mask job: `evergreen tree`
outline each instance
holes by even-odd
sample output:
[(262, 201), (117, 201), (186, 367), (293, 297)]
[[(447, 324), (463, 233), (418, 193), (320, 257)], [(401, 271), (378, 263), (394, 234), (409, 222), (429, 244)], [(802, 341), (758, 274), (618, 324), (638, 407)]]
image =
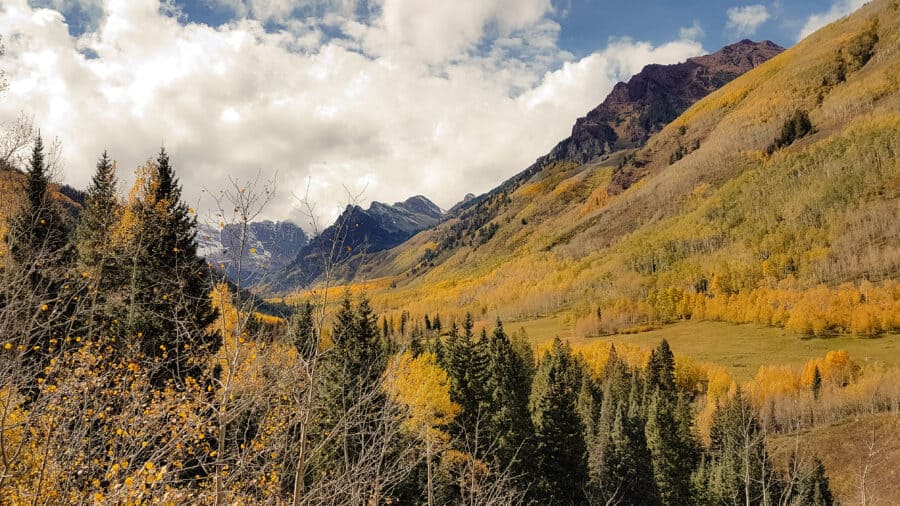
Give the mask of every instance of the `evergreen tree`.
[(291, 317), (290, 337), (293, 344), (300, 357), (311, 358), (316, 350), (317, 342), (317, 335), (313, 315), (313, 305), (308, 301)]
[(38, 135), (34, 143), (27, 173), (26, 191), (27, 199), (24, 206), (12, 220), (7, 240), (14, 261), (23, 269), (30, 273), (33, 284), (38, 284), (42, 273), (46, 274), (53, 270), (58, 272), (67, 262), (70, 252), (68, 248), (69, 230), (49, 192), (49, 178), (44, 158), (44, 150), (42, 138)]
[[(692, 502), (692, 491), (691, 478), (696, 464), (695, 455), (696, 446), (689, 432), (685, 435), (678, 418), (680, 414), (675, 405), (657, 388), (651, 397), (645, 431), (647, 444), (652, 460), (653, 474), (663, 504), (672, 505), (688, 504)], [(691, 439), (685, 441), (685, 436)]]
[[(49, 192), (49, 182), (42, 140), (39, 135), (35, 140), (29, 164), (25, 189), (27, 197), (23, 205), (12, 218), (5, 238), (11, 254), (12, 265), (5, 266), (25, 275), (25, 286), (3, 286), (4, 290), (9, 289), (12, 293), (0, 293), (0, 307), (6, 307), (7, 301), (16, 300), (14, 306), (22, 310), (20, 334), (5, 336), (9, 340), (18, 338), (18, 345), (24, 348), (23, 363), (18, 374), (29, 379), (24, 383), (33, 385), (29, 378), (43, 375), (55, 343), (63, 342), (66, 336), (81, 332), (81, 318), (77, 317), (79, 295), (83, 288), (79, 282), (67, 280), (72, 250), (68, 240), (69, 230)], [(35, 386), (33, 393), (37, 394), (38, 390)]]
[[(359, 458), (375, 430), (373, 424), (378, 423), (375, 414), (384, 403), (384, 395), (381, 391), (381, 376), (384, 370), (386, 358), (377, 328), (377, 318), (373, 313), (366, 297), (362, 296), (354, 309), (349, 292), (344, 295), (333, 327), (332, 336), (333, 346), (323, 369), (323, 415), (321, 419), (323, 433), (339, 432), (340, 436), (335, 438), (324, 452), (326, 467), (337, 472), (347, 472)], [(357, 413), (348, 418), (347, 413)]]
[(79, 222), (74, 234), (78, 268), (77, 273), (89, 273), (91, 289), (91, 304), (86, 317), (87, 335), (91, 336), (94, 330), (108, 327), (115, 318), (111, 309), (106, 304), (118, 281), (116, 271), (116, 262), (113, 249), (113, 231), (118, 218), (120, 205), (116, 194), (117, 188), (114, 166), (105, 150), (97, 162), (96, 171), (87, 192)]
[(436, 331), (439, 336), (442, 330), (442, 325), (440, 317), (440, 315), (436, 313), (432, 323), (432, 328)]
[(111, 267), (111, 253), (109, 249), (111, 242), (112, 231), (117, 219), (119, 203), (116, 193), (117, 185), (114, 166), (105, 150), (97, 162), (96, 171), (92, 178), (85, 200), (79, 223), (76, 229), (75, 235), (79, 264), (86, 267), (91, 267), (98, 271), (100, 280), (104, 278), (103, 271)]
[(654, 479), (650, 453), (644, 435), (644, 428), (640, 418), (629, 414), (625, 403), (620, 403), (615, 410), (615, 418), (607, 437), (603, 466), (600, 472), (600, 481), (602, 485), (602, 496), (607, 503), (654, 505), (661, 504)]
[(474, 324), (471, 315), (467, 314), (461, 334), (455, 322), (452, 325), (446, 343), (444, 363), (451, 381), (451, 399), (462, 407), (457, 419), (453, 431), (456, 435), (473, 437), (475, 433), (476, 425), (482, 425), (487, 415), (487, 408), (490, 401), (490, 394), (487, 383), (489, 375), (490, 356), (488, 354), (486, 339), (476, 341), (473, 332)]
[(817, 364), (814, 369), (814, 373), (811, 388), (814, 396), (814, 400), (818, 401), (821, 389), (822, 383), (822, 377), (819, 369)]
[(125, 209), (121, 226), (126, 237), (118, 256), (121, 263), (117, 268), (122, 274), (121, 282), (127, 306), (126, 332), (132, 339), (136, 339), (143, 355), (157, 359), (162, 366), (153, 381), (158, 387), (170, 380), (181, 386), (188, 377), (200, 378), (208, 357), (216, 352), (221, 344), (221, 335), (208, 329), (218, 316), (209, 298), (211, 284), (205, 260), (197, 256), (196, 220), (181, 199), (181, 189), (166, 153), (162, 148), (155, 164), (151, 163), (139, 172), (131, 198)]
[(829, 481), (826, 475), (824, 466), (819, 458), (816, 457), (812, 470), (801, 480), (799, 494), (800, 494), (799, 503), (808, 506), (832, 506), (835, 502), (829, 486)]
[(651, 393), (658, 388), (663, 392), (674, 392), (675, 388), (674, 373), (675, 364), (674, 359), (674, 355), (671, 350), (667, 341), (663, 339), (659, 346), (652, 351), (645, 370), (647, 391)]
[(750, 505), (771, 504), (780, 494), (780, 484), (774, 473), (773, 466), (765, 448), (765, 437), (755, 409), (740, 388), (735, 395), (716, 410), (710, 432), (711, 443), (710, 447), (711, 465), (708, 493), (717, 503), (738, 503)]
[(577, 407), (579, 416), (583, 425), (588, 453), (598, 442), (602, 401), (602, 389), (598, 383), (591, 374), (586, 372), (582, 375)]
[(533, 430), (528, 409), (530, 389), (530, 379), (521, 357), (517, 354), (504, 330), (502, 322), (498, 320), (489, 342), (489, 356), (490, 360), (488, 386), (490, 393), (490, 426), (495, 458), (499, 470), (510, 466), (516, 476), (525, 472), (525, 463), (530, 461), (530, 440)]
[(536, 481), (533, 487), (534, 498), (540, 504), (582, 504), (586, 499), (584, 495), (587, 476), (586, 451), (582, 425), (576, 406), (580, 384), (580, 373), (568, 347), (557, 338), (539, 366), (531, 394), (530, 402), (531, 414), (535, 432), (535, 447), (534, 468)]

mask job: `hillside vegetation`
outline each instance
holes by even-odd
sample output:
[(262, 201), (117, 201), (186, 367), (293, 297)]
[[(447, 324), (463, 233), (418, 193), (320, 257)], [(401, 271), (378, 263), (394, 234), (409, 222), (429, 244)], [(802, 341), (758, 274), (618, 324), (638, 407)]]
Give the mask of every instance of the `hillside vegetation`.
[(447, 308), (448, 312), (521, 319), (559, 313), (574, 321), (579, 337), (611, 333), (638, 326), (694, 318), (777, 325), (807, 335), (851, 334), (872, 335), (900, 328), (900, 220), (900, 135), (900, 6), (894, 1), (880, 0), (823, 29), (696, 103), (639, 149), (614, 153), (584, 165), (565, 161), (546, 165), (539, 172), (513, 180), (467, 205), (452, 218), (389, 252), (372, 256), (368, 268), (358, 271), (356, 281), (370, 279), (369, 293), (379, 310), (423, 315), (429, 308)]

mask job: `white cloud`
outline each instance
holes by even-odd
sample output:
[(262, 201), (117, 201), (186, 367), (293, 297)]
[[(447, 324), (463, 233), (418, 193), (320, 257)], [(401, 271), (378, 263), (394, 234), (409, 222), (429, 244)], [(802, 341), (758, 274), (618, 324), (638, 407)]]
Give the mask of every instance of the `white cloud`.
[(699, 21), (695, 19), (690, 27), (681, 27), (679, 33), (680, 38), (684, 40), (697, 40), (701, 39), (706, 35)]
[(868, 0), (838, 0), (832, 4), (828, 11), (811, 15), (807, 20), (800, 32), (798, 40), (805, 38), (820, 28), (857, 10), (868, 2)]
[[(292, 194), (303, 194), (311, 177), (312, 196), (326, 220), (335, 216), (346, 199), (343, 184), (355, 193), (365, 188), (364, 199), (393, 202), (421, 192), (447, 209), (468, 192), (484, 192), (531, 163), (568, 134), (574, 119), (601, 102), (617, 80), (626, 79), (646, 64), (675, 62), (703, 52), (699, 43), (681, 40), (658, 46), (622, 38), (584, 59), (561, 64), (570, 57), (556, 46), (559, 25), (547, 18), (549, 3), (530, 0), (517, 12), (511, 0), (486, 0), (469, 4), (470, 17), (441, 18), (442, 6), (423, 15), (433, 29), (451, 38), (459, 30), (451, 49), (439, 48), (438, 38), (395, 17), (412, 10), (410, 0), (384, 0), (388, 13), (368, 23), (346, 19), (341, 27), (346, 38), (326, 39), (302, 27), (271, 33), (256, 19), (240, 19), (217, 28), (184, 23), (160, 13), (158, 0), (106, 0), (100, 29), (75, 40), (68, 32), (62, 15), (52, 10), (31, 8), (25, 0), (5, 0), (0, 10), (0, 29), (9, 52), (3, 61), (10, 87), (0, 105), (0, 121), (12, 120), (22, 109), (33, 114), (46, 135), (62, 138), (67, 182), (83, 188), (88, 182), (98, 155), (106, 148), (119, 163), (126, 186), (132, 169), (165, 145), (185, 186), (185, 199), (204, 208), (201, 188), (219, 189), (227, 176), (242, 178), (278, 171), (278, 197), (267, 211), (267, 218), (302, 220)], [(89, 47), (98, 57), (88, 59), (78, 51)], [(472, 50), (488, 40), (488, 50)]]
[(728, 19), (725, 28), (734, 30), (737, 36), (745, 36), (754, 34), (759, 26), (771, 17), (765, 5), (758, 4), (745, 6), (729, 8), (726, 12)]

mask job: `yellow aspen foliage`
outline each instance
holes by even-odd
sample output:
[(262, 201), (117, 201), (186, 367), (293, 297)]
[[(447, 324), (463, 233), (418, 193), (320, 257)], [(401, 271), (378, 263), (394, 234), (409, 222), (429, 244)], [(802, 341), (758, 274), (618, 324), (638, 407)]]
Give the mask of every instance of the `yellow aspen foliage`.
[(423, 353), (414, 358), (408, 351), (395, 359), (394, 364), (389, 368), (385, 380), (385, 388), (393, 399), (408, 408), (408, 417), (405, 424), (411, 432), (424, 435), (430, 441), (443, 440), (447, 437), (439, 428), (453, 422), (461, 407), (450, 399), (450, 382), (448, 374), (437, 363), (436, 356), (430, 352)]

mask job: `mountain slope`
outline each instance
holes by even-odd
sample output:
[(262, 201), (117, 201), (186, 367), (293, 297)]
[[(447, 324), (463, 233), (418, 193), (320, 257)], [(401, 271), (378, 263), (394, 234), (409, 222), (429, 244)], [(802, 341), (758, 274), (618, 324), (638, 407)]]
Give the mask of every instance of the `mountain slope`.
[(392, 205), (373, 201), (368, 209), (355, 205), (349, 205), (333, 224), (324, 230), (297, 253), (295, 259), (287, 268), (287, 275), (278, 286), (306, 285), (322, 274), (326, 263), (344, 264), (339, 268), (352, 270), (356, 266), (354, 261), (365, 254), (386, 250), (402, 243), (417, 233), (437, 224), (443, 216), (443, 210), (424, 196), (415, 196)]
[[(16, 214), (25, 200), (25, 194), (24, 189), (27, 182), (27, 175), (15, 169), (10, 169), (0, 162), (0, 238), (5, 237), (9, 218)], [(64, 211), (63, 216), (74, 220), (80, 212), (83, 199), (82, 193), (66, 185), (51, 184), (49, 189), (54, 202)], [(0, 255), (4, 254), (6, 247), (5, 241), (0, 240)]]
[[(308, 244), (308, 238), (301, 228), (289, 222), (262, 221), (249, 223), (246, 233), (241, 269), (241, 281), (245, 287), (267, 282), (294, 260), (298, 251)], [(234, 262), (239, 256), (235, 254), (240, 247), (242, 232), (239, 225), (228, 225), (223, 228), (218, 228), (202, 223), (198, 225), (198, 255), (223, 268), (231, 279), (237, 279), (237, 267)]]
[[(699, 101), (637, 149), (614, 152), (586, 164), (566, 160), (537, 167), (461, 207), (455, 216), (388, 252), (377, 255), (358, 273), (363, 279), (385, 278), (369, 292), (385, 310), (408, 310), (417, 315), (434, 309), (518, 318), (562, 312), (586, 335), (648, 322), (694, 317), (788, 325), (805, 332), (871, 332), (898, 326), (900, 292), (895, 281), (900, 268), (900, 238), (898, 205), (900, 134), (900, 9), (895, 1), (880, 0), (823, 29)], [(799, 134), (792, 125), (798, 111), (808, 116), (813, 130)], [(860, 300), (839, 315), (839, 296)]]
[(694, 103), (737, 77), (779, 54), (785, 49), (769, 41), (757, 43), (746, 40), (727, 46), (712, 54), (689, 59), (681, 63), (670, 65), (648, 65), (626, 83), (618, 83), (603, 103), (576, 121), (570, 137), (562, 141), (544, 158), (543, 162), (568, 161), (585, 164), (601, 155), (624, 149), (641, 147), (651, 135), (673, 120)]

